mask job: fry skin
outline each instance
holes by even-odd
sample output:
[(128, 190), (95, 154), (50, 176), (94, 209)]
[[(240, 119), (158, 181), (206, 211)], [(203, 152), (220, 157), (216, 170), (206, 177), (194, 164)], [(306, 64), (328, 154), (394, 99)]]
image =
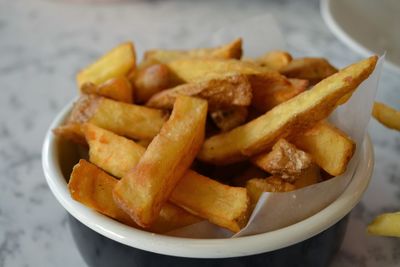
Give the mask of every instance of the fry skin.
[(135, 50), (133, 45), (130, 41), (119, 45), (107, 53), (92, 64), (88, 66), (82, 70), (78, 73), (76, 78), (79, 89), (85, 83), (89, 82), (98, 85), (103, 83), (110, 79), (122, 76), (126, 76), (129, 72), (131, 70), (135, 68), (136, 60)]
[(228, 131), (242, 124), (246, 121), (248, 114), (248, 109), (245, 107), (232, 107), (232, 108), (214, 111), (210, 112), (210, 116), (213, 121), (217, 127), (223, 131)]
[(198, 156), (200, 160), (218, 165), (222, 165), (236, 162), (244, 160), (248, 157), (269, 149), (279, 138), (292, 138), (297, 134), (311, 127), (321, 120), (327, 117), (334, 109), (338, 101), (346, 94), (356, 89), (359, 84), (371, 74), (377, 61), (377, 57), (374, 56), (354, 64), (325, 79), (311, 89), (302, 93), (291, 99), (275, 107), (263, 115), (251, 121), (228, 132), (213, 136), (206, 140)]
[(113, 192), (115, 202), (138, 224), (143, 227), (148, 227), (156, 220), (162, 205), (168, 200), (169, 196), (176, 185), (190, 166), (202, 144), (205, 132), (205, 125), (207, 113), (207, 101), (185, 96), (179, 96), (176, 101), (170, 118), (163, 126), (160, 132), (152, 141), (140, 160), (137, 166), (121, 178)]
[(246, 76), (241, 74), (233, 74), (215, 78), (198, 80), (193, 82), (181, 85), (158, 93), (152, 96), (146, 104), (149, 107), (161, 109), (172, 109), (172, 108), (177, 96), (184, 95), (202, 98), (208, 101), (209, 109), (210, 111), (214, 111), (225, 108), (229, 108), (233, 106), (248, 106), (251, 104), (252, 96), (252, 91), (251, 86)]

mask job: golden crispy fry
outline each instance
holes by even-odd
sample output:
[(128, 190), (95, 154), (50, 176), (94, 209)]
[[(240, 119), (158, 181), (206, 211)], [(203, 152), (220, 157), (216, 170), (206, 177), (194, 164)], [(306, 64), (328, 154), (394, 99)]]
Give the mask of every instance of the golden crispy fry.
[(162, 109), (172, 109), (174, 103), (177, 96), (184, 95), (202, 98), (208, 100), (209, 110), (213, 111), (234, 106), (249, 106), (252, 98), (252, 92), (250, 84), (245, 75), (239, 74), (234, 74), (208, 79), (203, 79), (193, 82), (177, 86), (177, 87), (160, 92), (152, 96), (146, 104), (146, 106)]
[(246, 186), (252, 205), (254, 209), (254, 207), (258, 201), (259, 198), (263, 192), (287, 192), (295, 190), (295, 186), (278, 177), (272, 176), (271, 177), (265, 178), (254, 178), (247, 181)]
[(256, 74), (272, 72), (271, 70), (265, 67), (261, 67), (256, 64), (233, 59), (228, 60), (214, 59), (182, 59), (170, 62), (166, 64), (173, 74), (179, 79), (183, 82), (190, 82), (194, 81), (198, 79), (203, 79), (209, 75), (214, 78), (216, 74), (223, 75), (236, 73), (248, 75), (249, 74)]
[(308, 80), (313, 84), (317, 83), (322, 80), (328, 77), (337, 72), (337, 69), (330, 64), (326, 59), (322, 58), (299, 58), (293, 60), (288, 64), (279, 70), (282, 74), (290, 78), (304, 79)]
[[(133, 141), (96, 126), (88, 123), (83, 126), (85, 137), (90, 148), (89, 153), (89, 160), (109, 173), (117, 177), (121, 177), (127, 173), (134, 166), (136, 166), (145, 151), (145, 148), (137, 144)], [(129, 150), (130, 153), (125, 154), (125, 150)]]
[(387, 127), (393, 129), (400, 131), (400, 111), (393, 108), (382, 103), (376, 102), (375, 102), (373, 107), (373, 111), (372, 114), (374, 118)]
[(230, 43), (214, 48), (207, 48), (187, 50), (152, 50), (145, 52), (144, 61), (156, 62), (163, 63), (167, 63), (176, 60), (180, 59), (197, 58), (204, 58), (227, 59), (240, 59), (242, 55), (242, 39), (238, 38)]
[(276, 72), (266, 72), (268, 73), (257, 74), (253, 74), (249, 75), (249, 79), (252, 86), (253, 92), (253, 97), (252, 106), (256, 108), (259, 112), (265, 112), (297, 95), (306, 90), (305, 83), (301, 83), (297, 80), (293, 82), (287, 79), (283, 76)]
[(248, 115), (248, 111), (246, 107), (232, 107), (228, 109), (214, 111), (210, 113), (211, 118), (217, 127), (223, 131), (228, 131), (242, 124), (246, 121)]
[(53, 133), (65, 139), (75, 143), (83, 145), (87, 145), (87, 143), (84, 137), (83, 133), (81, 129), (81, 125), (72, 123), (71, 124), (63, 125), (53, 129)]
[(301, 173), (296, 179), (293, 183), (293, 184), (297, 190), (298, 189), (314, 184), (318, 183), (321, 179), (320, 171), (319, 167), (315, 164), (312, 164), (312, 165)]
[(79, 72), (76, 78), (79, 88), (85, 83), (89, 82), (98, 85), (103, 83), (109, 79), (127, 75), (129, 71), (135, 68), (136, 60), (135, 52), (133, 44), (131, 42), (127, 42), (120, 45), (116, 47), (89, 66)]
[(273, 175), (278, 176), (285, 180), (292, 182), (296, 180), (304, 171), (311, 166), (312, 162), (311, 156), (305, 152), (295, 147), (295, 146), (284, 139), (279, 139), (272, 148), (272, 151), (265, 152), (258, 155), (252, 158), (252, 162), (259, 167)]
[(277, 51), (272, 51), (268, 52), (260, 57), (255, 59), (261, 66), (265, 66), (271, 69), (278, 70), (279, 70), (286, 66), (292, 61), (292, 56), (288, 53), (289, 52), (276, 50)]
[(277, 106), (263, 115), (251, 121), (228, 132), (213, 136), (207, 139), (204, 143), (198, 157), (201, 160), (215, 164), (227, 164), (232, 163), (246, 159), (247, 156), (251, 156), (271, 148), (276, 141), (281, 138), (289, 138), (289, 141), (300, 132), (311, 127), (321, 120), (329, 115), (334, 109), (339, 99), (348, 93), (356, 89), (359, 84), (370, 75), (374, 68), (377, 60), (376, 55), (349, 66), (338, 73), (322, 81), (311, 89)]
[(175, 186), (177, 184), (191, 164), (201, 146), (204, 139), (206, 117), (207, 115), (207, 101), (185, 96), (179, 96), (176, 101), (170, 118), (163, 126), (160, 132), (152, 141), (137, 166), (122, 178), (113, 191), (114, 199), (119, 206), (135, 220), (135, 222), (143, 227), (149, 227), (156, 219), (160, 211), (161, 206), (166, 202)]
[(75, 103), (70, 116), (66, 124), (80, 124), (88, 122), (121, 135), (136, 139), (150, 139), (157, 135), (166, 120), (166, 114), (162, 111), (141, 106), (119, 102), (93, 95), (82, 95), (79, 100)]
[(172, 75), (165, 64), (155, 64), (140, 68), (134, 76), (132, 80), (135, 87), (135, 99), (137, 103), (144, 103), (149, 99), (155, 94), (163, 90), (168, 88), (173, 85), (172, 80)]
[(303, 133), (298, 135), (291, 140), (296, 146), (310, 154), (315, 162), (323, 169), (330, 174), (335, 176), (343, 174), (345, 171), (348, 163), (354, 154), (355, 148), (355, 144), (345, 133), (326, 122), (321, 122)]
[(99, 85), (98, 86), (92, 83), (84, 83), (81, 88), (81, 92), (87, 94), (93, 94), (106, 97), (114, 100), (123, 102), (128, 103), (133, 103), (133, 92), (132, 87), (130, 83), (126, 77), (120, 76), (122, 77), (113, 78)]
[[(218, 224), (223, 227), (228, 227), (233, 230), (244, 224), (247, 217), (238, 215), (239, 214), (248, 214), (246, 207), (247, 199), (243, 193), (243, 189), (233, 188), (219, 183), (208, 178), (195, 173), (189, 170), (185, 175), (178, 183), (180, 187), (175, 187), (174, 191), (177, 196), (185, 196), (194, 187), (200, 192), (221, 192), (221, 194), (217, 194), (213, 196), (207, 195), (204, 196), (205, 200), (199, 201), (199, 197), (196, 192), (196, 197), (189, 195), (186, 200), (179, 204), (179, 198), (175, 199), (180, 206), (185, 206), (188, 211)], [(117, 135), (105, 130), (101, 130), (110, 142), (105, 142), (89, 141), (89, 155), (97, 154), (95, 156), (97, 165), (108, 172), (116, 174), (118, 178), (123, 173), (136, 167), (136, 160), (131, 160), (133, 155), (137, 155), (143, 153), (144, 149), (135, 145), (133, 141)], [(225, 194), (229, 195), (228, 199), (235, 198), (237, 205), (226, 208), (223, 203), (230, 203), (224, 200)], [(163, 209), (161, 211), (158, 221), (162, 220)], [(157, 227), (157, 223), (151, 226), (151, 230)], [(204, 201), (210, 205), (204, 205), (201, 201)], [(110, 155), (116, 155), (111, 158)], [(99, 140), (101, 140), (101, 134)]]
[(175, 204), (200, 217), (206, 218), (213, 223), (226, 228), (234, 232), (238, 232), (247, 222), (249, 214), (249, 199), (245, 188), (228, 186), (208, 178), (190, 170), (189, 170), (176, 186), (170, 197), (170, 201)]
[(74, 167), (69, 180), (68, 187), (72, 197), (85, 205), (121, 222), (134, 226), (135, 225), (128, 215), (119, 208), (114, 202), (112, 198), (112, 190), (116, 184), (117, 180), (106, 173), (94, 165), (82, 159)]
[(385, 236), (400, 237), (400, 212), (395, 212), (393, 213), (388, 213), (382, 214), (375, 218), (372, 223), (368, 225), (368, 232), (369, 234)]
[[(96, 166), (84, 160), (81, 160), (74, 168), (70, 178), (68, 186), (72, 197), (76, 200), (89, 207), (96, 210), (101, 213), (131, 226), (138, 227), (131, 218), (113, 202), (112, 190), (119, 181), (106, 173)], [(166, 203), (162, 208), (158, 218), (150, 230), (159, 233), (163, 233), (201, 221), (201, 219), (170, 203)]]
[(308, 80), (302, 79), (290, 78), (289, 80), (291, 84), (298, 92), (302, 92), (308, 89), (310, 84)]

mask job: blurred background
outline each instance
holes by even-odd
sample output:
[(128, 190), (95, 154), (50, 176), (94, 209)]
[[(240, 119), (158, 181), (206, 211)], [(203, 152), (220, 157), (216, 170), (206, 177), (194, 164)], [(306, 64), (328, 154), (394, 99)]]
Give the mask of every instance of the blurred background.
[[(320, 12), (320, 2), (315, 0), (236, 1), (193, 1), (153, 0), (149, 1), (19, 0), (10, 1), (0, 0), (0, 187), (0, 266), (85, 266), (75, 246), (69, 231), (66, 213), (50, 192), (45, 181), (41, 166), (41, 148), (44, 136), (52, 120), (65, 104), (72, 100), (78, 93), (75, 81), (77, 71), (119, 43), (130, 39), (134, 42), (139, 56), (147, 48), (186, 48), (207, 46), (213, 33), (223, 26), (261, 14), (270, 13), (276, 18), (288, 45), (287, 49), (295, 56), (327, 57), (338, 68), (363, 58), (356, 48), (346, 45), (335, 36), (324, 22)], [(400, 241), (396, 239), (368, 236), (366, 232), (366, 225), (381, 212), (399, 210), (400, 196), (400, 135), (371, 120), (369, 131), (375, 147), (376, 164), (373, 179), (362, 201), (352, 212), (346, 238), (332, 266), (400, 266)], [(395, 68), (385, 67), (381, 79), (377, 99), (400, 109), (400, 75)], [(388, 29), (399, 34), (397, 19)], [(372, 20), (373, 15), (365, 15)]]

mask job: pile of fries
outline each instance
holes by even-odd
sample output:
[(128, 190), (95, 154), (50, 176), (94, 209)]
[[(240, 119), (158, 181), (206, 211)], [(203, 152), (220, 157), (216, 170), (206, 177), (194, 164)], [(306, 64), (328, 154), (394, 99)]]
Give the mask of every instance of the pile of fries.
[(250, 215), (262, 192), (286, 192), (299, 189), (343, 174), (355, 150), (355, 143), (343, 132), (325, 120), (336, 107), (346, 102), (361, 82), (371, 74), (377, 61), (376, 56), (361, 61), (339, 71), (324, 58), (293, 58), (287, 51), (271, 51), (256, 59), (242, 59), (242, 40), (238, 39), (219, 47), (184, 51), (174, 50), (155, 50), (147, 51), (142, 62), (137, 64), (133, 43), (123, 43), (77, 74), (80, 95), (64, 125), (54, 129), (54, 134), (89, 148), (89, 158), (80, 160), (73, 169), (68, 186), (73, 198), (81, 203), (125, 224), (159, 233), (163, 233), (204, 220), (237, 233), (246, 225)]

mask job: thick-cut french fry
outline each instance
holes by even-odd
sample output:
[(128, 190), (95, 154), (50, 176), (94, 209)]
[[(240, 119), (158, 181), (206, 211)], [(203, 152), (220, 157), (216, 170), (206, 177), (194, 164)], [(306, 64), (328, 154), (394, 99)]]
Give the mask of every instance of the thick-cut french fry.
[[(180, 203), (179, 198), (175, 199), (176, 205), (184, 206), (190, 212), (206, 219), (219, 225), (236, 231), (238, 226), (243, 226), (247, 218), (248, 212), (248, 207), (246, 207), (248, 201), (243, 192), (243, 189), (230, 187), (219, 183), (206, 177), (199, 175), (192, 171), (188, 171), (178, 183), (180, 186), (175, 187), (174, 191), (177, 196), (183, 196), (195, 187), (198, 191), (195, 196), (189, 195), (188, 198)], [(96, 133), (99, 137), (98, 141), (89, 141), (89, 149), (90, 160), (95, 159), (91, 156), (95, 153), (96, 165), (108, 172), (114, 174), (118, 177), (123, 173), (136, 167), (137, 163), (136, 160), (131, 160), (133, 155), (144, 154), (144, 148), (139, 147), (132, 141), (124, 137), (115, 134), (106, 130), (101, 129), (109, 142), (101, 142), (101, 136)], [(213, 196), (207, 195), (203, 196), (208, 204), (204, 205), (197, 195), (201, 192), (222, 192)], [(233, 197), (235, 200), (236, 206), (224, 206), (224, 203), (229, 203)], [(224, 200), (226, 194), (228, 200)], [(159, 216), (158, 221), (163, 220)], [(88, 133), (87, 127), (84, 132)], [(162, 216), (163, 209), (159, 215)], [(157, 226), (152, 225), (151, 229)], [(111, 158), (110, 155), (116, 155)]]
[(175, 204), (200, 217), (206, 218), (210, 221), (218, 225), (226, 228), (234, 232), (239, 231), (247, 222), (249, 214), (249, 199), (245, 188), (228, 186), (217, 182), (190, 170), (189, 170), (176, 186), (170, 197), (170, 201)]
[(385, 236), (400, 237), (400, 212), (396, 212), (392, 213), (388, 213), (382, 214), (375, 218), (371, 224), (370, 223), (367, 229), (369, 234)]
[(207, 101), (185, 96), (179, 96), (176, 101), (170, 118), (163, 126), (160, 132), (152, 141), (136, 167), (124, 176), (119, 182), (113, 192), (116, 203), (135, 220), (135, 222), (143, 227), (149, 227), (156, 219), (160, 211), (161, 206), (166, 202), (175, 186), (177, 184), (191, 164), (201, 146), (204, 139), (206, 118), (207, 114)]
[(87, 143), (84, 137), (80, 124), (72, 123), (60, 126), (54, 129), (53, 128), (53, 133), (72, 142), (83, 145), (87, 145)]
[(176, 60), (186, 58), (184, 59), (193, 58), (205, 58), (228, 59), (240, 59), (242, 55), (242, 39), (238, 38), (230, 43), (214, 48), (207, 48), (187, 50), (152, 50), (145, 52), (144, 61), (150, 61), (163, 63), (167, 63)]
[(149, 66), (143, 67), (137, 70), (137, 73), (133, 77), (132, 82), (135, 87), (135, 101), (138, 103), (143, 103), (147, 101), (150, 97), (159, 92), (173, 85), (172, 81), (172, 77), (170, 72), (167, 66), (163, 64), (155, 64)]
[(135, 225), (132, 219), (115, 204), (112, 197), (112, 191), (117, 182), (118, 181), (94, 165), (82, 159), (81, 159), (78, 164), (74, 166), (68, 185), (69, 190), (73, 198), (89, 207), (94, 209), (110, 217), (129, 225)]
[(254, 178), (247, 181), (246, 186), (253, 208), (254, 207), (262, 193), (265, 192), (287, 192), (295, 190), (295, 186), (290, 183), (286, 182), (282, 179), (278, 177), (272, 176), (271, 177), (265, 178)]
[(279, 139), (288, 137), (289, 140), (299, 133), (312, 126), (329, 115), (334, 109), (338, 100), (348, 93), (356, 89), (359, 84), (370, 75), (374, 68), (378, 58), (374, 56), (352, 65), (329, 77), (322, 81), (311, 89), (277, 106), (263, 115), (251, 121), (228, 132), (213, 136), (207, 139), (204, 143), (198, 157), (201, 160), (215, 164), (228, 164), (243, 160), (247, 157), (270, 149), (275, 142)]
[(146, 107), (130, 104), (120, 102), (92, 95), (82, 95), (76, 103), (66, 124), (80, 124), (88, 122), (116, 133), (122, 135), (135, 139), (151, 139), (158, 134), (162, 126), (166, 120), (166, 113), (160, 110), (153, 109)]
[(258, 155), (252, 158), (252, 162), (259, 167), (273, 175), (278, 176), (286, 180), (291, 182), (296, 180), (305, 170), (311, 166), (312, 162), (311, 156), (307, 153), (295, 147), (295, 146), (284, 139), (280, 139), (273, 146), (271, 151), (265, 152)]
[(217, 127), (223, 131), (228, 131), (242, 124), (246, 121), (248, 115), (248, 111), (246, 107), (232, 107), (228, 109), (219, 110), (211, 112), (210, 115), (213, 121)]
[[(89, 161), (102, 168), (114, 176), (121, 177), (124, 175), (135, 166), (136, 166), (145, 151), (145, 148), (137, 144), (133, 141), (117, 135), (111, 132), (91, 124), (85, 124), (83, 127), (85, 137), (90, 148), (89, 153)], [(125, 154), (126, 150), (130, 152)]]
[[(112, 191), (118, 181), (118, 180), (106, 173), (96, 166), (84, 160), (80, 160), (78, 164), (74, 168), (69, 181), (68, 185), (71, 195), (74, 199), (91, 208), (96, 210), (101, 213), (131, 226), (138, 227), (128, 215), (114, 203)], [(159, 233), (163, 233), (201, 221), (201, 219), (170, 203), (165, 203), (161, 210), (158, 218), (150, 230)]]
[(259, 112), (265, 112), (295, 96), (306, 90), (304, 85), (296, 81), (296, 84), (294, 84), (283, 76), (276, 72), (267, 72), (260, 74), (252, 74), (248, 75), (249, 80), (252, 86), (253, 92), (253, 97), (252, 106), (256, 108)]
[(92, 83), (84, 83), (81, 88), (81, 92), (87, 94), (94, 94), (106, 97), (114, 100), (123, 102), (128, 103), (133, 103), (133, 92), (132, 87), (130, 83), (126, 77), (121, 76), (116, 78), (111, 79), (99, 85), (98, 86)]
[(250, 62), (246, 62), (232, 59), (228, 60), (214, 59), (182, 59), (170, 62), (166, 64), (173, 74), (179, 79), (184, 82), (191, 82), (208, 76), (215, 77), (215, 74), (225, 75), (228, 73), (236, 73), (248, 75), (249, 74), (256, 74), (274, 72), (265, 67), (258, 66), (258, 65)]
[(374, 118), (387, 127), (393, 129), (400, 131), (400, 111), (386, 105), (382, 103), (376, 102), (375, 101), (373, 108), (372, 114)]
[(337, 72), (337, 69), (330, 64), (326, 59), (322, 58), (299, 58), (293, 60), (285, 66), (280, 69), (279, 71), (286, 76), (290, 78), (296, 78), (309, 80), (313, 84), (314, 84), (328, 77)]
[(259, 57), (255, 59), (261, 66), (265, 66), (272, 69), (276, 70), (280, 70), (281, 69), (287, 65), (292, 61), (292, 57), (289, 53), (285, 51), (281, 51), (277, 50), (278, 51), (272, 51), (268, 52), (260, 57)]
[(322, 121), (303, 133), (298, 135), (291, 140), (297, 147), (309, 153), (315, 162), (323, 169), (330, 174), (335, 176), (340, 175), (345, 171), (348, 163), (352, 157), (355, 150), (355, 143), (342, 131), (326, 122)]
[(160, 92), (152, 96), (146, 104), (146, 106), (162, 109), (172, 109), (174, 103), (177, 96), (184, 95), (202, 98), (208, 100), (209, 110), (214, 111), (224, 108), (228, 108), (234, 106), (248, 106), (251, 104), (252, 96), (252, 92), (250, 84), (246, 76), (242, 74), (233, 74), (209, 79), (203, 79), (193, 82), (177, 86), (177, 87)]
[(131, 70), (135, 68), (136, 60), (135, 52), (133, 44), (131, 42), (127, 42), (120, 45), (116, 47), (89, 66), (79, 72), (76, 78), (79, 88), (85, 83), (89, 82), (98, 85), (110, 79), (126, 75)]

